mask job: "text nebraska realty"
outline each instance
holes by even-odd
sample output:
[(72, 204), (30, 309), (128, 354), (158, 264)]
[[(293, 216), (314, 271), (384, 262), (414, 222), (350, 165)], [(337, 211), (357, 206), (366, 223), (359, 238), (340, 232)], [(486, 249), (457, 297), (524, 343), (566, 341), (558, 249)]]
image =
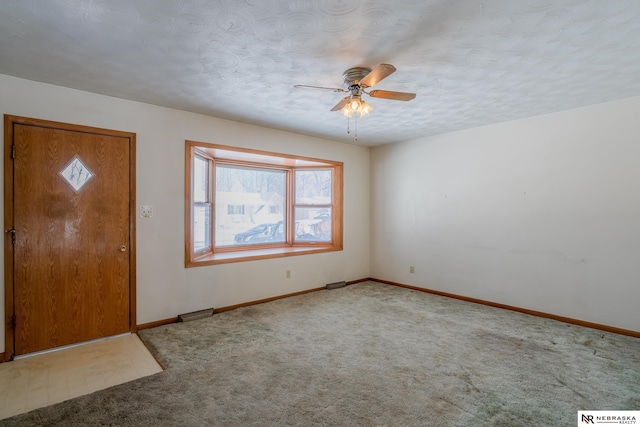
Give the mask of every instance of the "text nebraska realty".
[(635, 416), (595, 416), (595, 423), (612, 423), (621, 424), (634, 425), (636, 424), (636, 420)]

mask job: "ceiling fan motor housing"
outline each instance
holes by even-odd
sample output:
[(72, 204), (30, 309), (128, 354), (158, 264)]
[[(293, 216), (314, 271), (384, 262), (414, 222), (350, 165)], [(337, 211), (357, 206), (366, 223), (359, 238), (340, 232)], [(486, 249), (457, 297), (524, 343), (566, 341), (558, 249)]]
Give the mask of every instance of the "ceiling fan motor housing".
[(368, 67), (354, 67), (347, 70), (343, 73), (344, 85), (345, 88), (351, 91), (353, 86), (360, 88), (359, 84), (361, 80), (369, 74), (372, 70)]

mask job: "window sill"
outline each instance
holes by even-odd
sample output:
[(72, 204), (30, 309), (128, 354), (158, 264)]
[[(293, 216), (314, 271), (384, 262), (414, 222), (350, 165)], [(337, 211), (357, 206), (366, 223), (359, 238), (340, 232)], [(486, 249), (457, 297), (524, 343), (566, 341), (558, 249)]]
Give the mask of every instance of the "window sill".
[(322, 247), (297, 247), (277, 248), (259, 249), (243, 251), (224, 252), (209, 254), (199, 257), (192, 261), (187, 261), (184, 266), (187, 268), (210, 265), (240, 262), (276, 258), (311, 254), (338, 251), (342, 251), (342, 247), (328, 246)]

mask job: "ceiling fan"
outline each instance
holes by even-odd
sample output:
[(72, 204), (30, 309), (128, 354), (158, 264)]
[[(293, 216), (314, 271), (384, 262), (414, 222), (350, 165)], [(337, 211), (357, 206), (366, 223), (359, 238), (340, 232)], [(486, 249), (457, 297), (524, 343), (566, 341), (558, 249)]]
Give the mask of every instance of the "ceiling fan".
[(362, 100), (362, 94), (366, 94), (374, 98), (379, 98), (404, 101), (408, 101), (415, 98), (416, 94), (412, 93), (378, 90), (366, 91), (396, 71), (396, 68), (390, 64), (380, 64), (374, 69), (367, 67), (356, 67), (350, 68), (343, 73), (344, 88), (333, 88), (304, 85), (293, 85), (297, 88), (305, 88), (329, 90), (336, 92), (350, 93), (329, 111), (339, 111), (348, 117), (358, 113), (362, 117), (367, 114), (372, 110), (371, 106)]

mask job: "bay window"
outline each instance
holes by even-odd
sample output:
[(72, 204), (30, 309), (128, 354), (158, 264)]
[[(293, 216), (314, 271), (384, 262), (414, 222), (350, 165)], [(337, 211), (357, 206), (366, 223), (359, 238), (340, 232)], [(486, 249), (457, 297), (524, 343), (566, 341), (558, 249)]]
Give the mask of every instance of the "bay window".
[(333, 161), (287, 155), (186, 140), (186, 149), (185, 262), (186, 267), (342, 250), (342, 163)]

